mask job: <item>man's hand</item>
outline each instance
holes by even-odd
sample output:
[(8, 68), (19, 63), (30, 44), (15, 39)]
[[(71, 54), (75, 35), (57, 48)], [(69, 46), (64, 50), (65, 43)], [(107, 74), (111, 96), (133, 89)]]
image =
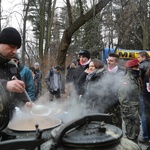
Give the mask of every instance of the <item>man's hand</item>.
[(13, 81), (8, 81), (6, 85), (6, 89), (10, 92), (15, 92), (20, 93), (24, 92), (25, 86), (24, 82), (20, 80), (11, 80)]

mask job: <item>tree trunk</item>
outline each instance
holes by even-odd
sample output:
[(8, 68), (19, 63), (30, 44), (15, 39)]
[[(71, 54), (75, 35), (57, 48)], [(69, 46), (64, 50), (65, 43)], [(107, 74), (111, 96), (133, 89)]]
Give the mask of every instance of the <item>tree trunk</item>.
[(39, 43), (39, 58), (41, 59), (39, 59), (41, 63), (42, 65), (43, 63), (43, 45), (44, 35), (45, 29), (44, 31), (45, 19), (45, 0), (41, 0), (40, 5), (40, 28)]
[[(24, 2), (24, 7), (27, 7), (23, 10), (25, 10), (25, 12), (23, 20), (23, 31), (22, 44), (22, 63), (25, 64), (25, 52), (27, 55), (26, 48), (26, 44), (25, 46), (26, 42), (25, 43), (26, 39), (26, 26), (27, 18), (29, 7), (29, 0), (26, 5)], [(29, 56), (28, 58), (30, 58)], [(29, 64), (30, 66), (30, 63)]]
[(96, 4), (91, 10), (84, 15), (82, 15), (64, 31), (63, 36), (61, 40), (61, 42), (59, 46), (58, 53), (57, 61), (60, 66), (62, 67), (63, 71), (65, 70), (65, 66), (66, 56), (69, 45), (70, 45), (72, 36), (74, 33), (76, 31), (89, 20), (102, 10), (111, 0), (102, 0)]

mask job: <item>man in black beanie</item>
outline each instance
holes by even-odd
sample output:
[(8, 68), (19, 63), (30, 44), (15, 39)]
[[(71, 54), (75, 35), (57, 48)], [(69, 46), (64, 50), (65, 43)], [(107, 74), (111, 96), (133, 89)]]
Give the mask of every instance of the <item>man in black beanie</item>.
[[(13, 114), (13, 109), (14, 111), (15, 106), (24, 106), (25, 103), (25, 108), (30, 107), (31, 109), (32, 105), (30, 102), (28, 102), (27, 98), (24, 93), (25, 85), (23, 81), (19, 80), (20, 77), (20, 75), (16, 67), (15, 63), (11, 61), (12, 56), (17, 53), (17, 49), (21, 47), (21, 37), (19, 33), (15, 28), (9, 27), (4, 29), (3, 29), (1, 33), (0, 34), (0, 131), (1, 131), (6, 128)], [(18, 79), (18, 80), (12, 80), (15, 75)], [(0, 132), (0, 137), (2, 136), (2, 132)]]
[(4, 29), (3, 29), (1, 33), (0, 34), (0, 43), (5, 44), (18, 46), (17, 47), (18, 50), (21, 46), (21, 37), (19, 33), (15, 28), (9, 27)]
[[(79, 58), (78, 65), (75, 69), (73, 77), (76, 91), (78, 95), (82, 95), (84, 94), (84, 90), (80, 90), (83, 89), (84, 89), (84, 84), (83, 86), (82, 84), (83, 88), (82, 88), (80, 84), (79, 86), (78, 80), (80, 76), (84, 71), (86, 69), (89, 67), (89, 64), (91, 60), (90, 56), (90, 52), (87, 50), (80, 50), (79, 53)], [(80, 89), (79, 87), (80, 85)]]

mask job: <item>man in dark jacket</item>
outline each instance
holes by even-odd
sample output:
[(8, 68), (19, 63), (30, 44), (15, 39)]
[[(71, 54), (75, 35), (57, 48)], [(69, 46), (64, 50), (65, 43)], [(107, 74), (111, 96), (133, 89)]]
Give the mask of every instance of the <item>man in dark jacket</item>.
[(71, 83), (72, 82), (73, 84), (74, 80), (73, 78), (74, 76), (75, 69), (77, 66), (77, 62), (74, 60), (72, 60), (71, 63), (67, 68), (66, 81), (67, 83)]
[[(18, 71), (14, 62), (10, 61), (12, 57), (17, 51), (17, 49), (19, 49), (21, 45), (21, 37), (18, 31), (15, 29), (11, 27), (9, 27), (4, 29), (3, 29), (1, 33), (0, 34), (0, 131), (6, 128), (12, 116), (13, 111), (16, 105), (20, 106), (26, 104), (26, 106), (30, 106), (31, 108), (32, 104), (31, 103), (27, 101), (27, 97), (23, 94), (24, 88), (25, 90), (25, 85), (23, 81), (19, 80), (12, 80), (12, 77), (15, 76), (19, 79), (20, 76)], [(1, 131), (0, 133), (1, 136)]]
[(142, 114), (142, 129), (143, 135), (142, 139), (141, 139), (138, 141), (142, 143), (149, 144), (150, 142), (149, 143), (150, 139), (150, 116), (149, 118), (150, 110), (150, 104), (149, 100), (150, 96), (150, 92), (147, 91), (147, 84), (145, 83), (149, 83), (148, 78), (146, 74), (148, 67), (149, 69), (150, 64), (150, 60), (148, 59), (149, 57), (147, 52), (143, 51), (138, 54), (139, 66), (140, 72), (140, 76), (142, 83), (142, 92), (140, 97), (141, 102)]
[(40, 69), (40, 64), (37, 62), (34, 63), (35, 73), (38, 74), (39, 78), (39, 86), (38, 91), (39, 89), (38, 93), (38, 96), (41, 96), (42, 94), (42, 73)]
[(72, 60), (70, 65), (67, 67), (66, 80), (66, 90), (68, 94), (68, 96), (70, 96), (74, 86), (74, 76), (75, 68), (77, 67), (77, 63), (76, 60)]
[(76, 68), (74, 72), (74, 78), (73, 76), (74, 80), (75, 88), (78, 95), (83, 95), (84, 93), (84, 85), (82, 85), (82, 88), (81, 86), (79, 91), (78, 82), (80, 76), (84, 71), (86, 69), (89, 67), (89, 64), (91, 60), (89, 51), (87, 50), (80, 50), (79, 53), (79, 64)]
[(35, 94), (35, 98), (38, 98), (40, 85), (41, 81), (40, 80), (38, 72), (37, 74), (34, 67), (30, 67), (30, 70), (32, 74), (32, 76), (34, 83)]

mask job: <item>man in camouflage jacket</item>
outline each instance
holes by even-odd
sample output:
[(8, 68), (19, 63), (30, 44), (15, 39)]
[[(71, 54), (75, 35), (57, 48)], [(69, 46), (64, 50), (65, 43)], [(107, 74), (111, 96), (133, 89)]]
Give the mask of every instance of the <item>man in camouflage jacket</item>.
[(140, 113), (140, 101), (139, 97), (140, 93), (140, 86), (139, 75), (138, 60), (130, 60), (125, 63), (126, 70), (126, 74), (122, 80), (122, 82), (120, 86), (118, 94), (119, 98), (119, 101), (121, 105), (122, 117), (125, 123), (126, 134), (127, 138), (135, 142), (137, 142), (139, 133), (140, 133), (140, 117), (139, 119)]

